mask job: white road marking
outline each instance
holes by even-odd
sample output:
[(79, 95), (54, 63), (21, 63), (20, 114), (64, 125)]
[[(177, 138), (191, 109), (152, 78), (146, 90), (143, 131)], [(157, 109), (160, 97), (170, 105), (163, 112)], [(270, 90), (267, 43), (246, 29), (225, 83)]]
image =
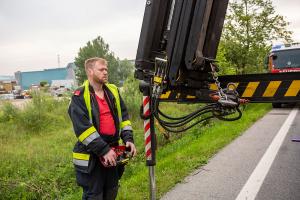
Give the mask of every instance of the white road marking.
[(296, 116), (298, 111), (298, 108), (294, 108), (290, 113), (289, 115), (280, 129), (270, 145), (265, 153), (254, 170), (244, 186), (237, 197), (236, 200), (254, 200), (267, 174), (278, 152), (278, 151), (284, 140), (290, 127)]

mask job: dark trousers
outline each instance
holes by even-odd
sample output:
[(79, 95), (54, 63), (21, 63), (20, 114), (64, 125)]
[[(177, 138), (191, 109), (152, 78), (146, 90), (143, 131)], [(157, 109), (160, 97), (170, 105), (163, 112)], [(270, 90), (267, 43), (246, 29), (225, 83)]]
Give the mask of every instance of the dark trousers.
[(121, 176), (119, 167), (107, 167), (109, 168), (104, 167), (99, 163), (101, 162), (97, 162), (95, 165), (94, 169), (92, 170), (90, 174), (84, 173), (77, 171), (76, 172), (76, 176), (78, 185), (82, 187), (83, 191), (82, 200), (115, 200), (116, 196), (117, 196), (118, 188), (119, 177)]

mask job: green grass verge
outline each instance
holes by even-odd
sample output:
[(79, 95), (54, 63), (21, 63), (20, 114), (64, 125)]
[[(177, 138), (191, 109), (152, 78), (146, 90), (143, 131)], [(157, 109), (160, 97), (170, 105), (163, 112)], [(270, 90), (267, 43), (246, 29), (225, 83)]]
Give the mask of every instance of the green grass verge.
[[(180, 139), (173, 141), (158, 149), (157, 154), (156, 176), (157, 192), (158, 199), (160, 197), (177, 183), (194, 170), (202, 165), (207, 163), (210, 158), (227, 144), (240, 135), (244, 131), (271, 109), (270, 104), (252, 104), (243, 112), (243, 116), (240, 120), (232, 122), (214, 121), (208, 126), (201, 128), (197, 127), (183, 135)], [(125, 173), (125, 177), (122, 181), (122, 190), (119, 195), (119, 199), (148, 199), (148, 172), (143, 163), (136, 163), (127, 168), (132, 172), (129, 177)]]
[[(14, 126), (14, 118), (20, 118), (17, 122), (23, 122), (21, 119), (23, 115), (30, 115), (30, 111), (26, 110), (18, 116), (13, 108), (8, 108), (8, 112), (12, 113), (11, 120), (4, 122), (0, 122), (0, 199), (81, 199), (81, 189), (76, 185), (73, 168), (71, 161), (72, 149), (76, 139), (73, 133), (70, 122), (64, 116), (60, 116), (60, 121), (53, 123), (47, 121), (48, 125), (44, 126), (38, 127), (39, 132), (33, 133), (25, 130), (21, 130), (22, 125)], [(170, 141), (166, 141), (158, 131), (157, 136), (159, 144), (157, 154), (157, 164), (155, 168), (156, 172), (157, 196), (160, 197), (192, 171), (207, 162), (209, 158), (231, 141), (238, 136), (254, 122), (266, 113), (272, 107), (268, 104), (250, 104), (243, 113), (242, 119), (232, 122), (226, 122), (214, 120), (203, 127), (197, 126), (191, 130), (183, 134), (171, 135)], [(148, 170), (146, 166), (145, 167), (142, 122), (136, 118), (133, 122), (135, 133), (135, 138), (139, 154), (127, 167), (121, 182), (121, 186), (118, 199), (148, 199)], [(177, 115), (184, 110), (188, 112), (194, 109), (197, 105), (183, 105), (179, 107), (173, 104), (162, 105), (168, 112)], [(53, 111), (46, 115), (39, 113), (46, 119), (53, 119), (52, 113), (60, 113), (57, 111)], [(65, 111), (67, 104), (60, 108), (64, 113)], [(33, 130), (38, 125), (33, 123), (34, 126), (27, 130)]]

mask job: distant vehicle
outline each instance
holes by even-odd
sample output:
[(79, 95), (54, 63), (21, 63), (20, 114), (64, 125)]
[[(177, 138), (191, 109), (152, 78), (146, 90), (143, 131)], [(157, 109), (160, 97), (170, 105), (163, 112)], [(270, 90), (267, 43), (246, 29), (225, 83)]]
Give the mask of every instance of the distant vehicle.
[(274, 45), (269, 55), (267, 56), (266, 61), (267, 67), (268, 65), (269, 72), (274, 73), (295, 72), (300, 72), (300, 43), (293, 43), (291, 44), (286, 44)]
[[(273, 46), (271, 51), (267, 57), (266, 56), (265, 64), (268, 69), (270, 73), (277, 73), (296, 72), (300, 72), (300, 43), (294, 43), (290, 44), (283, 44), (275, 45)], [(284, 102), (275, 102), (271, 105), (275, 108), (280, 108)]]
[(40, 90), (40, 86), (38, 85), (34, 85), (33, 83), (30, 87), (30, 91), (39, 91)]
[(14, 99), (14, 95), (10, 93), (11, 94), (1, 94), (0, 96), (0, 100), (10, 100)]
[(60, 88), (53, 90), (52, 90), (51, 94), (54, 96), (60, 97), (66, 95), (70, 89), (64, 87), (60, 87)]
[(15, 99), (24, 99), (24, 97), (21, 93), (21, 91), (15, 90), (12, 91), (13, 94)]
[(16, 85), (15, 87), (14, 85), (14, 90), (12, 92), (14, 96), (15, 99), (24, 99), (24, 96), (20, 93), (22, 92), (21, 87), (21, 86)]
[(21, 94), (24, 98), (25, 99), (32, 98), (32, 96), (30, 94), (29, 90), (23, 90), (21, 93)]

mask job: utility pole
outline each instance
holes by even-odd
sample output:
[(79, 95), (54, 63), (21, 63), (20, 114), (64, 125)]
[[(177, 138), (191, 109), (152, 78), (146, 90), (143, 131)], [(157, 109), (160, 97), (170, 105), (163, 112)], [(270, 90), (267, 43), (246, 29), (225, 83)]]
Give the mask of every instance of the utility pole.
[(58, 53), (57, 56), (58, 67), (60, 67), (60, 55)]

